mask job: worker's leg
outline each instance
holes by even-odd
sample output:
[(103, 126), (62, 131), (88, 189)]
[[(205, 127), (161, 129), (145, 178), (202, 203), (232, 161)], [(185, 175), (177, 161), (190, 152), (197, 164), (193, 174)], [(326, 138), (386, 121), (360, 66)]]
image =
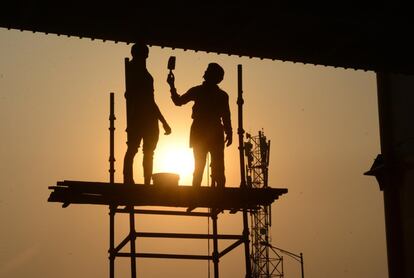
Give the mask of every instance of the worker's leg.
[(134, 184), (133, 173), (133, 161), (135, 156), (138, 151), (139, 146), (141, 139), (141, 137), (136, 133), (132, 132), (128, 132), (127, 150), (124, 157), (123, 171), (124, 181), (125, 184)]
[(211, 157), (211, 164), (212, 182), (213, 180), (212, 186), (216, 185), (215, 186), (220, 188), (224, 188), (225, 186), (226, 180), (225, 176), (224, 155), (224, 144), (222, 145), (216, 145), (212, 147), (210, 151)]
[(149, 185), (151, 182), (152, 175), (153, 171), (153, 162), (154, 152), (156, 148), (159, 137), (159, 130), (157, 125), (157, 128), (154, 128), (144, 136), (143, 141), (143, 162), (144, 180), (144, 184)]
[(205, 146), (196, 144), (198, 145), (194, 146), (193, 147), (194, 160), (195, 164), (193, 175), (193, 180), (192, 185), (195, 186), (201, 186), (202, 178), (206, 162), (207, 152), (207, 150)]

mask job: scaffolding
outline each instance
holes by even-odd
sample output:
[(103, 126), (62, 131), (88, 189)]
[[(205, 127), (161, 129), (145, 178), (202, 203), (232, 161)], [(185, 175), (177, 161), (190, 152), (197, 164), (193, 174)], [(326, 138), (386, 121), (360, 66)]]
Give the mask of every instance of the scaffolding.
[[(252, 269), (250, 257), (250, 252), (248, 212), (259, 215), (258, 208), (265, 208), (270, 211), (270, 205), (282, 195), (287, 193), (287, 189), (281, 188), (271, 188), (267, 186), (267, 171), (264, 177), (266, 187), (252, 186), (251, 172), (246, 176), (243, 140), (244, 132), (242, 124), (242, 107), (243, 103), (242, 92), (241, 65), (238, 65), (238, 126), (241, 182), (239, 187), (227, 187), (223, 188), (182, 186), (173, 186), (162, 181), (157, 185), (131, 184), (115, 183), (114, 178), (115, 169), (114, 140), (115, 121), (114, 104), (114, 93), (110, 94), (110, 129), (109, 182), (61, 181), (54, 186), (49, 187), (52, 191), (48, 199), (49, 202), (61, 202), (65, 208), (71, 204), (83, 204), (104, 205), (109, 207), (109, 277), (115, 278), (115, 258), (120, 257), (130, 258), (131, 278), (136, 278), (137, 272), (136, 258), (145, 258), (208, 260), (212, 261), (214, 266), (214, 278), (219, 278), (219, 262), (222, 257), (240, 245), (244, 245), (246, 278), (260, 277), (252, 275)], [(169, 233), (141, 232), (135, 230), (135, 217), (140, 214), (187, 216), (209, 217), (212, 221), (213, 234)], [(139, 238), (205, 239), (213, 239), (213, 250), (211, 254), (183, 254), (143, 253), (136, 249), (136, 241)], [(218, 215), (226, 211), (233, 213), (242, 212), (243, 229), (240, 234), (218, 234)], [(117, 245), (115, 241), (115, 217), (117, 213), (129, 214), (129, 233)], [(224, 249), (219, 248), (219, 240), (233, 240), (233, 242)], [(161, 210), (139, 209), (138, 206), (154, 206), (167, 208)], [(197, 208), (207, 208), (209, 212), (193, 212)], [(183, 211), (171, 210), (170, 207), (186, 209)], [(251, 163), (250, 159), (246, 170), (250, 171)], [(268, 243), (266, 234), (263, 248)], [(256, 247), (256, 230), (253, 237)], [(255, 179), (259, 176), (254, 174)], [(129, 249), (124, 247), (129, 245)]]
[[(121, 257), (130, 258), (131, 278), (137, 278), (137, 258), (152, 258), (198, 260), (209, 260), (213, 262), (215, 278), (219, 278), (219, 262), (222, 257), (240, 245), (244, 245), (245, 255), (246, 278), (252, 278), (249, 254), (249, 230), (247, 218), (247, 211), (251, 211), (260, 206), (269, 206), (282, 195), (287, 193), (287, 189), (281, 188), (249, 188), (245, 186), (220, 188), (208, 187), (176, 186), (165, 184), (152, 185), (115, 183), (114, 178), (115, 169), (114, 164), (115, 160), (114, 151), (114, 122), (115, 118), (114, 109), (114, 94), (110, 93), (110, 153), (109, 157), (110, 167), (109, 171), (110, 175), (109, 182), (60, 181), (54, 186), (49, 187), (52, 191), (48, 199), (49, 202), (61, 202), (65, 208), (72, 204), (81, 204), (104, 205), (109, 207), (109, 277), (115, 277), (115, 259)], [(168, 233), (141, 232), (136, 230), (135, 217), (142, 214), (153, 215), (164, 215), (205, 217), (212, 218), (212, 234)], [(213, 249), (211, 254), (181, 254), (147, 253), (138, 252), (135, 241), (139, 238), (203, 239), (213, 240)], [(234, 214), (241, 211), (243, 215), (243, 231), (239, 234), (218, 234), (218, 215), (226, 211)], [(119, 243), (115, 243), (115, 216), (120, 213), (129, 214), (129, 233)], [(219, 249), (219, 240), (234, 241), (223, 249)], [(167, 208), (161, 210), (139, 209), (140, 206), (154, 206)], [(208, 208), (210, 212), (194, 212), (194, 208)], [(169, 209), (173, 207), (186, 209), (180, 211)]]

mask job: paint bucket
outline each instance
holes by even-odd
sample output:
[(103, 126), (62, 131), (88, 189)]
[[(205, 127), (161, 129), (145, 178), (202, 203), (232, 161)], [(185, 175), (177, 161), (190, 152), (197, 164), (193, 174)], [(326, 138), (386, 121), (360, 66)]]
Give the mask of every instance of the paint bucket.
[(174, 186), (178, 186), (179, 176), (178, 174), (172, 173), (156, 173), (152, 175), (153, 184), (157, 186), (166, 186), (170, 187)]

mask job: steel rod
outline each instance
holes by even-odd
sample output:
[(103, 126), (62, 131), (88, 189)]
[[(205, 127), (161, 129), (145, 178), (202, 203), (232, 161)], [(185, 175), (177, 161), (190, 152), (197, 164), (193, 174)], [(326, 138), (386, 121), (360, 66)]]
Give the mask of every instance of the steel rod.
[(219, 278), (219, 261), (218, 242), (218, 236), (217, 217), (217, 211), (216, 209), (212, 209), (212, 219), (213, 239), (213, 252), (212, 257), (214, 268), (214, 278)]
[(303, 253), (300, 253), (300, 257), (301, 269), (301, 277), (304, 278), (304, 264), (303, 257)]
[[(109, 127), (110, 135), (110, 146), (109, 165), (110, 163), (109, 171), (110, 175), (109, 182), (112, 186), (114, 183), (114, 175), (115, 171), (114, 164), (115, 160), (114, 149), (114, 136), (115, 126), (114, 122), (116, 118), (114, 110), (114, 94), (112, 91), (110, 94), (110, 112), (109, 119), (110, 123)], [(109, 224), (110, 228), (109, 235), (109, 274), (110, 278), (114, 278), (115, 274), (115, 255), (114, 257), (115, 252), (114, 248), (115, 242), (115, 209), (113, 206), (109, 206)]]
[(130, 240), (130, 235), (129, 235), (123, 240), (122, 240), (114, 250), (115, 253), (119, 252), (123, 247), (127, 245)]
[[(240, 167), (240, 177), (241, 181), (240, 186), (242, 188), (246, 188), (245, 166), (244, 155), (243, 139), (244, 135), (243, 122), (243, 106), (244, 102), (243, 98), (242, 81), (242, 65), (238, 64), (238, 96), (237, 100), (238, 108), (238, 133), (239, 145)], [(249, 236), (248, 219), (247, 210), (243, 208), (243, 232), (245, 247), (245, 258), (246, 274), (246, 278), (251, 278), (251, 269), (249, 240)]]
[(129, 233), (130, 241), (131, 261), (131, 278), (136, 278), (136, 260), (135, 253), (136, 255), (135, 244), (135, 217), (133, 211), (133, 209), (135, 208), (131, 207), (130, 220), (130, 235)]
[[(147, 210), (135, 209), (133, 210), (135, 214), (145, 214), (160, 215), (164, 215), (183, 216), (193, 216), (206, 217), (210, 217), (211, 215), (210, 213), (206, 212), (195, 212), (177, 211), (173, 211), (153, 210)], [(121, 213), (131, 213), (129, 212), (131, 211), (126, 208), (122, 209), (117, 209), (116, 212)]]
[(175, 233), (162, 233), (142, 232), (137, 232), (135, 233), (136, 237), (143, 237), (164, 238), (168, 238), (189, 239), (212, 239), (235, 240), (239, 240), (243, 239), (243, 235), (221, 235), (217, 234), (213, 235), (203, 234), (197, 234)]
[(115, 238), (114, 239), (115, 231), (115, 213), (113, 208), (111, 206), (110, 209), (109, 215), (110, 219), (109, 220), (110, 224), (109, 241), (110, 239), (109, 248), (109, 276), (110, 278), (114, 278), (115, 272), (115, 252), (116, 252), (114, 247), (115, 243), (114, 244)]
[(222, 257), (234, 249), (239, 246), (239, 245), (244, 243), (243, 239), (241, 237), (241, 239), (235, 242), (229, 246), (221, 252), (220, 251), (219, 258), (221, 258)]
[(136, 253), (134, 254), (124, 252), (116, 254), (117, 257), (124, 257), (145, 258), (152, 258), (173, 259), (181, 259), (202, 260), (208, 260), (213, 258), (211, 256), (201, 255), (194, 255), (176, 254), (172, 254), (152, 253)]
[(246, 187), (245, 170), (244, 152), (243, 141), (244, 134), (243, 123), (243, 106), (244, 102), (242, 94), (243, 94), (242, 87), (242, 65), (238, 65), (238, 96), (237, 100), (238, 110), (238, 141), (239, 145), (238, 147), (239, 151), (240, 165), (240, 178), (241, 180), (240, 187)]
[(114, 148), (114, 135), (115, 127), (114, 122), (116, 118), (114, 112), (114, 94), (112, 91), (110, 94), (110, 117), (109, 115), (110, 125), (109, 129), (110, 131), (110, 155), (109, 157), (110, 167), (109, 171), (110, 175), (110, 183), (113, 184), (114, 182), (114, 177), (115, 169), (114, 165), (115, 161)]

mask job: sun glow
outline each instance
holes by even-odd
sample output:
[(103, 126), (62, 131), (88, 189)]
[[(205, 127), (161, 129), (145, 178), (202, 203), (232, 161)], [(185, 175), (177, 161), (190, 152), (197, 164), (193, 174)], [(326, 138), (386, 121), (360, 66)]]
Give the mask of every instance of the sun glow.
[(156, 155), (154, 169), (154, 173), (159, 172), (164, 172), (175, 173), (180, 176), (179, 185), (191, 185), (192, 180), (192, 176), (194, 168), (194, 160), (193, 156), (192, 149), (183, 147), (176, 147), (157, 151)]

